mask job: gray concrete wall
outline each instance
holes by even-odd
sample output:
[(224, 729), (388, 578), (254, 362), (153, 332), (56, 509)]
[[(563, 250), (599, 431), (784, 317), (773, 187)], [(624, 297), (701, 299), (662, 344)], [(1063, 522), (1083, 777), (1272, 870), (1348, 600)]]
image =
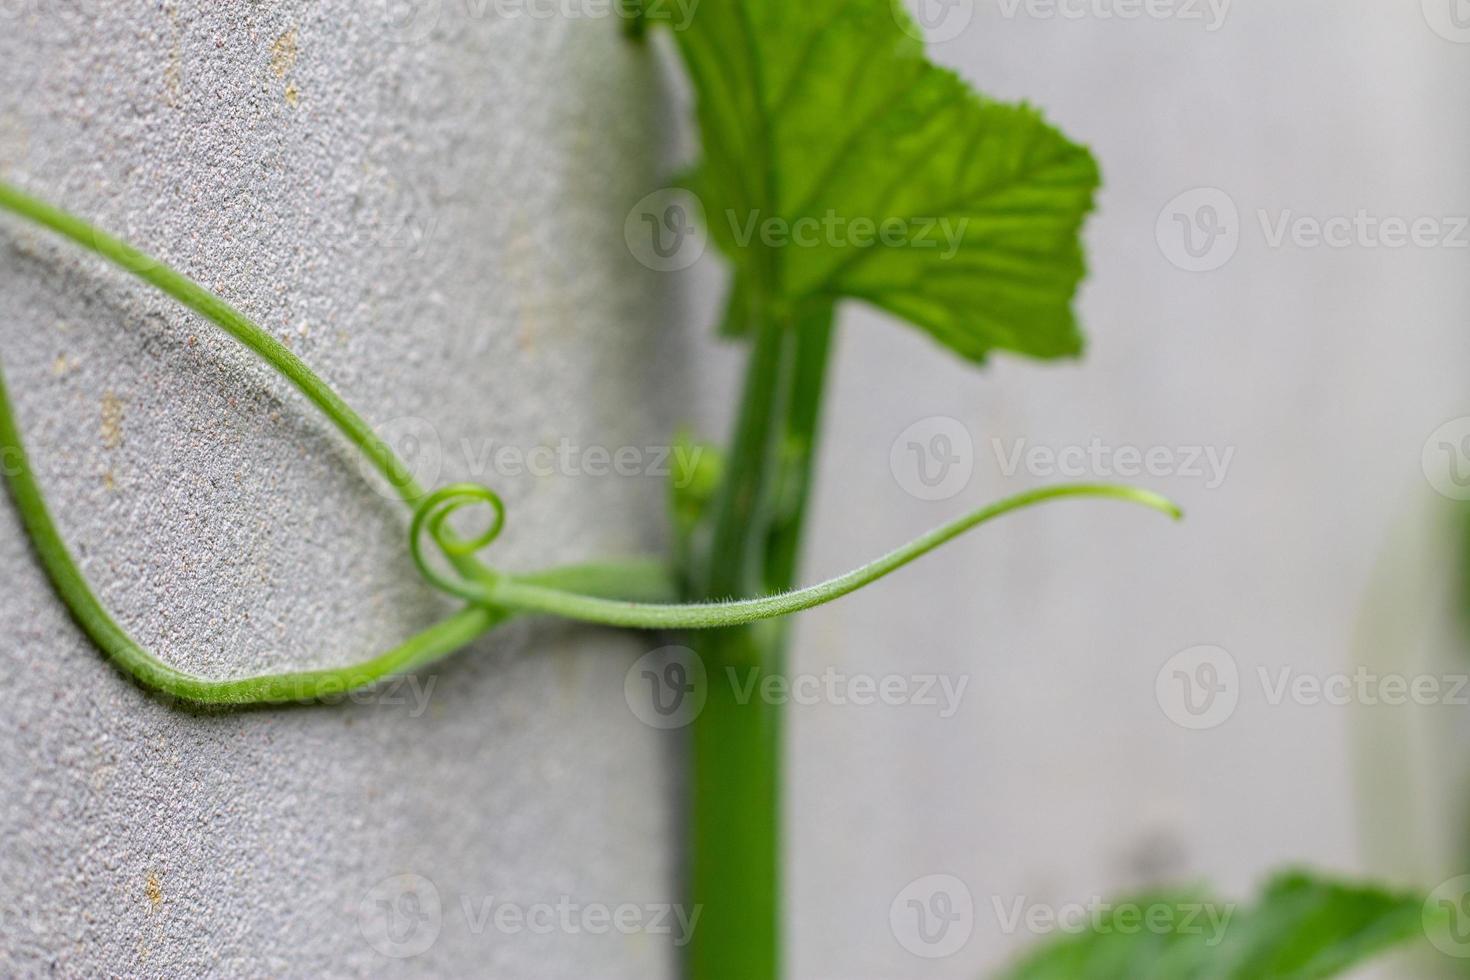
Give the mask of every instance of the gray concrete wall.
[[(663, 116), (648, 56), (623, 42), (614, 21), (481, 17), (482, 4), (419, 3), (396, 21), (376, 2), (239, 4), (14, 0), (0, 6), (0, 162), (7, 177), (137, 242), (224, 295), (288, 343), (374, 423), (395, 420), (392, 436), (437, 435), (442, 479), (483, 479), (507, 496), (511, 524), (491, 559), (515, 569), (660, 547), (663, 485), (656, 477), (525, 476), (487, 471), (487, 446), (659, 446), (677, 423), (683, 357), (656, 280), (625, 253), (622, 219), (655, 168)], [(0, 508), (3, 803), (0, 807), (0, 974), (23, 975), (652, 977), (672, 971), (667, 936), (508, 934), (478, 919), (486, 904), (648, 905), (673, 899), (674, 766), (669, 743), (626, 710), (621, 678), (643, 641), (608, 631), (515, 627), (370, 704), (229, 714), (189, 713), (154, 701), (110, 670), (53, 599), (8, 507)], [(370, 488), (331, 427), (265, 368), (201, 321), (73, 248), (7, 220), (0, 232), (0, 348), (21, 421), (61, 525), (105, 601), (142, 641), (173, 662), (217, 677), (349, 661), (382, 649), (446, 611), (407, 561), (402, 511)], [(385, 936), (385, 900), (400, 930)]]

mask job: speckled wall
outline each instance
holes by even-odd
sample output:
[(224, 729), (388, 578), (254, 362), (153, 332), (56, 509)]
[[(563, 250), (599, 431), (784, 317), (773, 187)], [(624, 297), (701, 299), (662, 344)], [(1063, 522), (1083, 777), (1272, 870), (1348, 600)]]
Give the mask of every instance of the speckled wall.
[[(578, 466), (513, 467), (538, 447), (659, 447), (677, 423), (683, 355), (659, 282), (623, 246), (623, 218), (656, 174), (667, 114), (649, 54), (624, 41), (614, 20), (494, 16), (484, 4), (186, 3), (19, 0), (0, 5), (0, 165), (8, 178), (140, 244), (225, 296), (287, 343), (399, 445), (417, 437), (425, 480), (480, 479), (506, 495), (511, 522), (492, 559), (514, 569), (660, 548), (663, 480), (655, 473), (597, 476)], [(676, 739), (641, 724), (624, 703), (623, 672), (649, 645), (633, 634), (522, 625), (489, 637), (465, 654), (361, 705), (197, 714), (155, 701), (108, 667), (51, 596), (8, 504), (0, 508), (0, 665), (7, 701), (1, 716), (0, 975), (656, 977), (672, 972), (672, 937), (655, 930), (498, 928), (497, 906), (649, 907), (675, 898)], [(214, 677), (349, 661), (385, 648), (446, 611), (407, 560), (403, 511), (364, 480), (352, 451), (301, 397), (212, 327), (79, 250), (8, 219), (0, 224), (0, 349), (24, 433), (64, 533), (120, 622), (168, 660)]]

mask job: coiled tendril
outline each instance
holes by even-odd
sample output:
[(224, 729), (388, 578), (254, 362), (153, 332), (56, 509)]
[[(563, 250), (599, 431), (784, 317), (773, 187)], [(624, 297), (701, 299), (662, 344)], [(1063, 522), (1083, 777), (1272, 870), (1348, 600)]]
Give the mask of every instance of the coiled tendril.
[[(436, 588), (474, 603), (485, 603), (487, 596), (487, 586), (492, 586), (499, 574), (477, 562), (474, 556), (497, 539), (505, 524), (506, 512), (503, 499), (494, 491), (480, 484), (460, 483), (446, 486), (429, 494), (416, 507), (410, 524), (409, 541), (411, 556), (421, 575)], [(493, 515), (485, 529), (470, 538), (462, 537), (447, 523), (454, 514), (467, 507), (488, 506)], [(424, 554), (425, 538), (432, 541), (465, 580), (456, 580), (441, 573)], [(477, 579), (478, 585), (468, 584)]]
[[(225, 679), (197, 677), (167, 664), (128, 635), (103, 606), (62, 540), (26, 458), (23, 444), (0, 373), (0, 458), (6, 483), (37, 554), (56, 591), (83, 629), (120, 667), (146, 685), (194, 702), (227, 704), (274, 703), (343, 692), (450, 654), (516, 614), (537, 613), (614, 626), (657, 629), (714, 628), (781, 616), (832, 601), (890, 573), (977, 526), (1002, 515), (1047, 501), (1071, 497), (1109, 498), (1140, 505), (1178, 518), (1178, 508), (1162, 496), (1134, 488), (1100, 483), (1033, 489), (970, 512), (859, 568), (819, 584), (791, 592), (726, 602), (679, 603), (662, 563), (644, 560), (562, 567), (524, 575), (508, 575), (485, 566), (474, 556), (497, 539), (507, 518), (503, 501), (492, 489), (474, 484), (454, 484), (424, 495), (405, 465), (344, 400), (291, 351), (234, 307), (189, 278), (76, 217), (0, 181), (0, 208), (47, 228), (108, 259), (214, 323), (261, 358), (296, 387), (365, 455), (411, 509), (410, 551), (417, 568), (430, 585), (469, 602), (469, 606), (376, 657), (343, 667)], [(474, 536), (461, 536), (447, 523), (455, 513), (476, 505), (491, 507), (491, 522)], [(459, 578), (447, 577), (425, 556), (424, 539), (430, 539)]]

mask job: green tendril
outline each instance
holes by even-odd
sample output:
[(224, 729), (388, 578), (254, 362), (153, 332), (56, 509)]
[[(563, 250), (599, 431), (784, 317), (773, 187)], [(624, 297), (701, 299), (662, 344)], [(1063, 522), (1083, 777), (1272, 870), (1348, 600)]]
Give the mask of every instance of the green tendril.
[(216, 704), (276, 703), (314, 700), (368, 686), (388, 676), (418, 667), (454, 652), (509, 617), (507, 611), (472, 605), (378, 656), (340, 668), (229, 679), (212, 679), (189, 674), (166, 663), (143, 647), (120, 626), (100, 602), (59, 534), (32, 472), (19, 435), (3, 377), (0, 372), (0, 451), (8, 488), (37, 555), (54, 588), (82, 629), (119, 667), (146, 686), (187, 701)]
[[(216, 295), (161, 262), (69, 214), (0, 181), (0, 208), (54, 231), (123, 268), (209, 320), (262, 359), (303, 393), (375, 467), (411, 510), (408, 545), (416, 567), (430, 585), (469, 604), (464, 609), (384, 653), (344, 667), (229, 679), (206, 678), (180, 671), (145, 649), (120, 627), (99, 600), (59, 534), (29, 464), (3, 378), (0, 372), (0, 459), (8, 488), (33, 546), (57, 594), (89, 637), (121, 668), (144, 685), (190, 702), (232, 705), (314, 700), (357, 689), (456, 652), (484, 633), (519, 614), (548, 614), (590, 623), (648, 629), (725, 627), (783, 616), (830, 602), (884, 577), (973, 528), (1005, 514), (1048, 501), (1073, 497), (1109, 498), (1141, 505), (1178, 518), (1181, 513), (1171, 501), (1149, 491), (1109, 484), (1068, 485), (1028, 491), (971, 512), (854, 571), (798, 591), (738, 601), (680, 604), (666, 567), (651, 559), (563, 567), (514, 576), (485, 567), (476, 556), (496, 540), (507, 522), (504, 501), (491, 488), (456, 483), (428, 493), (414, 481), (409, 469), (327, 383), (268, 333)], [(464, 537), (448, 523), (455, 514), (472, 507), (489, 507), (491, 518), (483, 530)], [(457, 577), (444, 574), (424, 548), (430, 541)]]
[[(486, 487), (474, 484), (454, 484), (435, 491), (418, 504), (410, 524), (409, 541), (411, 556), (421, 575), (436, 588), (471, 602), (484, 602), (486, 590), (451, 579), (438, 572), (422, 552), (425, 533), (446, 557), (461, 560), (460, 567), (476, 553), (490, 545), (499, 535), (504, 526), (506, 513), (504, 503), (498, 494)], [(492, 511), (492, 520), (486, 529), (472, 538), (463, 539), (446, 526), (446, 521), (459, 510), (476, 505), (488, 505)], [(476, 578), (482, 582), (490, 580), (492, 573), (481, 566), (475, 565)]]
[(788, 615), (822, 605), (849, 594), (892, 573), (968, 531), (1000, 516), (1050, 501), (1078, 497), (1107, 498), (1141, 505), (1179, 520), (1183, 514), (1175, 504), (1158, 494), (1131, 487), (1107, 484), (1060, 485), (1024, 492), (975, 510), (916, 539), (866, 565), (819, 584), (790, 592), (751, 599), (709, 603), (661, 604), (629, 602), (563, 592), (554, 587), (504, 575), (489, 581), (482, 597), (485, 604), (524, 613), (540, 613), (607, 625), (651, 629), (700, 629), (732, 626)]

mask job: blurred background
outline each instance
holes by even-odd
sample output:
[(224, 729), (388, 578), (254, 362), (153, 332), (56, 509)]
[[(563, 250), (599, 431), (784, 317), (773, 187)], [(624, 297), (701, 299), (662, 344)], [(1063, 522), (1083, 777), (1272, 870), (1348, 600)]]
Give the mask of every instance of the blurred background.
[[(967, 370), (916, 333), (863, 309), (844, 317), (807, 569), (810, 580), (849, 566), (976, 503), (1047, 479), (1128, 477), (1131, 462), (1138, 481), (1182, 501), (1188, 518), (1178, 527), (1104, 504), (1059, 507), (1010, 518), (876, 586), (868, 597), (815, 611), (796, 625), (796, 669), (940, 674), (971, 679), (959, 711), (822, 705), (794, 709), (790, 750), (791, 932), (797, 977), (975, 977), (1035, 939), (1004, 924), (1018, 899), (1051, 908), (1168, 881), (1206, 881), (1239, 900), (1273, 868), (1297, 864), (1430, 886), (1463, 871), (1466, 704), (1379, 706), (1277, 696), (1281, 679), (1351, 677), (1360, 663), (1382, 674), (1452, 678), (1466, 670), (1453, 632), (1460, 539), (1443, 441), (1460, 457), (1470, 399), (1465, 383), (1470, 140), (1459, 99), (1470, 78), (1470, 29), (1452, 27), (1453, 3), (1163, 4), (1169, 16), (1117, 16), (1128, 4), (977, 2), (914, 7), (935, 38), (934, 56), (992, 96), (1031, 101), (1100, 158), (1105, 184), (1087, 234), (1091, 271), (1079, 304), (1089, 348), (1081, 363), (1044, 367), (1001, 358), (988, 371)], [(890, 901), (916, 878), (954, 875), (974, 897), (974, 938), (949, 960), (917, 965), (882, 927)], [(1432, 218), (1443, 247), (1388, 247), (1379, 231), (1353, 232), (1334, 247), (1310, 231), (1337, 218), (1366, 229)], [(1157, 688), (1167, 664), (1195, 679), (1214, 666), (1228, 688), (1209, 713), (1192, 717), (1178, 687)], [(924, 457), (935, 481), (946, 442), (958, 446), (948, 483), (928, 488), (913, 467)]]
[[(789, 970), (803, 980), (984, 976), (1037, 940), (1014, 910), (1091, 902), (1163, 882), (1205, 882), (1241, 900), (1273, 869), (1298, 864), (1429, 888), (1465, 869), (1465, 708), (1449, 691), (1464, 666), (1458, 632), (1459, 496), (1468, 496), (1470, 160), (1470, 21), (1458, 0), (1126, 3), (1121, 0), (920, 0), (934, 55), (992, 97), (1030, 101), (1100, 158), (1106, 183), (1087, 233), (1091, 271), (1079, 303), (1089, 351), (1078, 363), (962, 366), (917, 332), (857, 306), (844, 308), (803, 579), (811, 582), (860, 563), (981, 501), (1061, 478), (1136, 481), (1184, 503), (1184, 524), (1104, 503), (1069, 503), (1011, 517), (795, 625), (793, 672), (932, 685), (908, 704), (792, 704), (786, 804)], [(627, 254), (623, 218), (689, 156), (687, 97), (660, 42), (651, 58), (606, 20), (491, 16), (453, 0), (383, 16), (384, 3), (247, 4), (0, 0), (0, 173), (174, 262), (266, 323), (371, 418), (438, 447), (436, 476), (483, 479), (491, 446), (660, 446), (682, 422), (723, 443), (741, 361), (712, 335), (724, 283), (716, 255), (681, 274), (650, 273)], [(623, 678), (654, 640), (546, 624), (516, 626), (435, 669), (400, 701), (218, 716), (159, 703), (109, 672), (53, 600), (7, 507), (0, 520), (5, 679), (0, 875), (14, 898), (0, 922), (0, 967), (7, 973), (599, 976), (673, 976), (676, 952), (666, 935), (509, 935), (485, 928), (484, 901), (656, 904), (677, 898), (682, 742), (629, 712)], [(0, 234), (0, 348), (21, 421), (64, 529), (121, 621), (175, 663), (225, 673), (346, 661), (420, 626), (440, 609), (403, 557), (400, 520), (288, 389), (194, 317), (47, 237), (7, 220)], [(493, 473), (513, 518), (496, 558), (517, 569), (663, 545), (664, 489), (656, 474), (606, 478)], [(430, 946), (377, 945), (363, 918), (407, 876), (430, 883), (441, 904)], [(900, 897), (943, 893), (969, 910), (962, 941), (946, 958), (925, 959), (889, 913)], [(1402, 706), (1310, 695), (1359, 670), (1443, 679), (1443, 696)]]

